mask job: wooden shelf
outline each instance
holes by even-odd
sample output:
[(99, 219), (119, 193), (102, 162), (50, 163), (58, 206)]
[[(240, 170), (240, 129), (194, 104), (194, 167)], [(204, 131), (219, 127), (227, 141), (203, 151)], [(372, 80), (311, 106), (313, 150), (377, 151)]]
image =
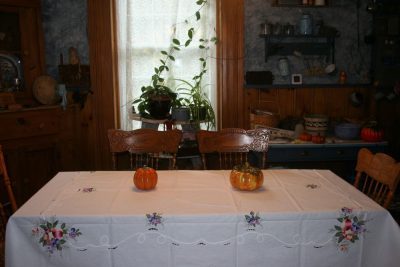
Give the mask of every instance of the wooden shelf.
[(329, 58), (331, 62), (334, 62), (335, 54), (335, 35), (261, 35), (259, 36), (265, 40), (265, 61), (267, 62), (269, 56), (276, 55), (294, 55), (295, 52), (298, 52), (303, 55), (323, 55), (327, 56), (327, 60)]
[(290, 84), (246, 84), (245, 83), (244, 88), (249, 89), (285, 89), (290, 88), (288, 89), (305, 88), (339, 88), (360, 87), (372, 87), (372, 84), (368, 83), (369, 84), (357, 84), (347, 83), (345, 84), (302, 84), (298, 85)]

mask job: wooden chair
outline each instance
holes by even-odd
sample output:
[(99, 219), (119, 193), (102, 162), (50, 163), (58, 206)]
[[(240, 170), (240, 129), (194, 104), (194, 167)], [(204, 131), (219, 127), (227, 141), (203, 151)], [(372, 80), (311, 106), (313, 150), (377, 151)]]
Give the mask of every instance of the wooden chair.
[[(0, 176), (2, 177), (5, 190), (7, 194), (8, 200), (4, 203), (0, 203), (1, 226), (0, 240), (4, 241), (6, 224), (10, 215), (16, 211), (18, 207), (16, 202), (11, 183), (10, 178), (7, 171), (5, 163), (4, 155), (2, 150), (2, 146), (0, 144)], [(7, 206), (10, 206), (10, 211), (8, 211)], [(1, 200), (3, 201), (3, 197)]]
[(113, 169), (117, 169), (117, 154), (119, 153), (128, 152), (130, 156), (130, 168), (133, 170), (145, 165), (157, 169), (159, 168), (159, 162), (160, 158), (166, 158), (168, 161), (168, 169), (175, 169), (176, 165), (176, 156), (182, 137), (182, 132), (178, 130), (159, 131), (152, 129), (139, 129), (131, 131), (127, 131), (114, 129), (108, 129), (108, 136), (110, 147), (110, 152), (112, 153)]
[(249, 152), (252, 151), (261, 153), (261, 163), (257, 164), (259, 168), (265, 168), (266, 159), (266, 155), (268, 148), (269, 134), (269, 130), (265, 129), (246, 130), (237, 128), (226, 128), (219, 131), (209, 131), (201, 130), (197, 132), (196, 136), (197, 136), (198, 147), (202, 158), (203, 168), (207, 170), (207, 156), (213, 153), (218, 155), (219, 169), (231, 169), (234, 165), (246, 163), (249, 159)]
[(400, 163), (388, 155), (383, 153), (379, 153), (373, 154), (370, 150), (363, 148), (358, 152), (358, 156), (356, 168), (356, 175), (354, 183), (354, 186), (385, 208), (389, 208), (400, 179)]

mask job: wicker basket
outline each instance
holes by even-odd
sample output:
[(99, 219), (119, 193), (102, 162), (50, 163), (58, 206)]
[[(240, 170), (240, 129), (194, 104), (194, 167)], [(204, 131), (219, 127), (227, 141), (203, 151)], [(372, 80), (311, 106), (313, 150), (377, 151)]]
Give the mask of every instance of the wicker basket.
[(275, 113), (267, 111), (257, 110), (253, 110), (250, 114), (250, 125), (252, 129), (254, 129), (260, 126), (271, 127), (275, 127), (278, 125), (279, 121), (279, 115)]

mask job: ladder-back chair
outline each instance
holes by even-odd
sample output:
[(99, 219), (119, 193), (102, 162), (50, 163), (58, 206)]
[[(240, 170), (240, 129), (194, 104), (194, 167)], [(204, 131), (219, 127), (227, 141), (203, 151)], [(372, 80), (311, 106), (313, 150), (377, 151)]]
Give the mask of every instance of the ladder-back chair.
[(246, 163), (249, 159), (249, 151), (260, 152), (261, 156), (261, 163), (257, 164), (259, 168), (265, 168), (266, 162), (266, 156), (268, 148), (269, 134), (270, 136), (269, 130), (260, 128), (252, 130), (246, 130), (238, 128), (226, 128), (219, 131), (209, 131), (201, 130), (196, 133), (199, 151), (200, 152), (204, 169), (208, 169), (207, 156), (214, 154), (218, 154), (219, 169), (232, 169), (234, 165)]
[[(7, 194), (7, 199), (5, 203), (0, 203), (1, 226), (1, 231), (0, 236), (1, 234), (1, 239), (4, 239), (5, 229), (9, 216), (16, 211), (18, 207), (16, 201), (13, 191), (11, 183), (10, 178), (8, 175), (7, 169), (5, 163), (4, 155), (3, 152), (1, 144), (0, 146), (0, 177), (2, 178), (4, 187)], [(6, 206), (10, 206), (9, 210)]]
[(152, 129), (140, 129), (129, 131), (114, 129), (108, 129), (108, 136), (110, 147), (110, 151), (112, 154), (113, 169), (117, 169), (117, 154), (127, 152), (130, 156), (130, 168), (134, 170), (145, 165), (157, 169), (159, 168), (159, 164), (160, 158), (164, 158), (168, 160), (168, 169), (175, 169), (176, 165), (176, 156), (182, 137), (182, 132), (178, 130), (159, 131)]
[(388, 155), (383, 153), (378, 153), (374, 154), (369, 150), (363, 147), (358, 153), (356, 169), (356, 178), (355, 176), (354, 186), (374, 200), (376, 202), (386, 208), (390, 206), (395, 192), (400, 179), (400, 162), (396, 162), (396, 160)]

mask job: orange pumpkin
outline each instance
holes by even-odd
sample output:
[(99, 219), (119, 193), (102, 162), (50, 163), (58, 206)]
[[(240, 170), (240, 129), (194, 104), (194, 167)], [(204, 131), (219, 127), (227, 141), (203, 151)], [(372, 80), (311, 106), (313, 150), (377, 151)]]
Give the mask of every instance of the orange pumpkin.
[(318, 144), (322, 144), (325, 143), (325, 138), (326, 137), (322, 136), (318, 133), (317, 135), (312, 136), (312, 143)]
[(255, 190), (261, 187), (263, 183), (264, 179), (263, 173), (260, 169), (253, 167), (246, 163), (247, 164), (235, 166), (233, 169), (230, 174), (230, 182), (233, 187), (240, 190), (251, 191)]
[(148, 167), (144, 166), (146, 167), (138, 168), (136, 171), (133, 178), (133, 181), (136, 187), (141, 190), (149, 190), (154, 189), (156, 185), (158, 180), (158, 176), (156, 171), (152, 168)]
[(312, 135), (306, 132), (303, 132), (303, 133), (299, 135), (299, 139), (302, 141), (311, 141), (312, 137)]
[(384, 133), (383, 130), (377, 127), (371, 127), (365, 126), (367, 127), (363, 127), (361, 131), (361, 136), (362, 140), (369, 142), (378, 142), (383, 140)]

